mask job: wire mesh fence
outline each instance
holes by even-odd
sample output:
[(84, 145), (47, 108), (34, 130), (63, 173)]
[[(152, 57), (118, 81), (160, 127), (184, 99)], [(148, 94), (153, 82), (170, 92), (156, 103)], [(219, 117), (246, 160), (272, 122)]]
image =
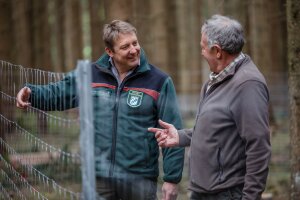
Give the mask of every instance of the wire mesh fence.
[(75, 109), (62, 112), (47, 112), (30, 106), (22, 110), (16, 108), (16, 97), (18, 90), (28, 83), (44, 85), (52, 82), (56, 82), (64, 78), (65, 74), (49, 72), (26, 68), (1, 61), (0, 66), (1, 82), (0, 101), (1, 108), (0, 119), (0, 178), (2, 194), (9, 199), (80, 199), (81, 187), (82, 184), (81, 179), (80, 158), (78, 142), (79, 128), (78, 111)]
[[(45, 111), (32, 107), (22, 110), (16, 108), (16, 97), (18, 90), (27, 83), (42, 85), (56, 82), (65, 78), (67, 74), (50, 72), (35, 69), (25, 68), (22, 66), (0, 61), (0, 183), (0, 199), (82, 199), (82, 193), (83, 184), (82, 175), (82, 165), (81, 161), (79, 140), (80, 130), (79, 110), (75, 108), (64, 111)], [(271, 104), (270, 112), (272, 139), (272, 157), (270, 165), (270, 171), (265, 193), (271, 194), (273, 200), (280, 200), (287, 199), (289, 195), (290, 180), (289, 157), (290, 142), (289, 139), (289, 123), (288, 96), (287, 75), (279, 73), (266, 76), (269, 83)], [(194, 122), (194, 117), (197, 106), (198, 94), (187, 94), (183, 95), (179, 94), (179, 101), (186, 128), (192, 127)], [(183, 200), (188, 199), (188, 156), (189, 152), (187, 147), (182, 181), (179, 186), (179, 194), (178, 199)], [(158, 196), (161, 196), (162, 173), (158, 181)], [(56, 105), (60, 107), (64, 105)]]

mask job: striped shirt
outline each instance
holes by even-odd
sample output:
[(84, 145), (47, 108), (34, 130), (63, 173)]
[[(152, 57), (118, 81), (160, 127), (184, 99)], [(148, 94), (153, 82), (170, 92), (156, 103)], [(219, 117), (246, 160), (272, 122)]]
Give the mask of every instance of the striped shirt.
[(223, 69), (220, 73), (216, 74), (215, 72), (211, 72), (209, 76), (210, 81), (209, 81), (206, 92), (207, 91), (208, 91), (211, 86), (216, 83), (221, 81), (225, 78), (226, 78), (228, 74), (234, 70), (235, 70), (236, 64), (246, 56), (242, 53), (240, 53), (240, 55), (233, 60), (230, 64)]

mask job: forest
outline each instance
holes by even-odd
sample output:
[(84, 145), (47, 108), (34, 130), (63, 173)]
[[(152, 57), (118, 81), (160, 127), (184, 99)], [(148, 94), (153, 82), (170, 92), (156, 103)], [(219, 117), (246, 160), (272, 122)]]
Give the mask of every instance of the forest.
[[(272, 158), (267, 186), (265, 193), (271, 195), (273, 200), (299, 199), (300, 193), (300, 131), (299, 121), (300, 117), (300, 81), (299, 77), (300, 71), (300, 0), (295, 0), (183, 0), (0, 0), (0, 60), (25, 67), (60, 73), (74, 70), (79, 60), (86, 60), (96, 61), (104, 52), (104, 44), (102, 40), (102, 27), (114, 19), (120, 19), (130, 22), (137, 28), (139, 43), (145, 51), (150, 63), (156, 65), (172, 77), (178, 96), (181, 110), (186, 128), (192, 126), (198, 102), (199, 93), (203, 83), (208, 79), (209, 67), (201, 55), (200, 40), (201, 34), (200, 29), (204, 20), (215, 14), (220, 14), (232, 17), (240, 21), (244, 28), (246, 42), (243, 52), (251, 57), (266, 78), (270, 93), (270, 124), (272, 136)], [(5, 110), (5, 106), (0, 104), (0, 111)]]

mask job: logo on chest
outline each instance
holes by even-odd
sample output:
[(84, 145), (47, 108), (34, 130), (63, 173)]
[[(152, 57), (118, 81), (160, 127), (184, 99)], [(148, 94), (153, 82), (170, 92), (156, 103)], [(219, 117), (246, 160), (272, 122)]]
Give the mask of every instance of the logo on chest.
[(127, 104), (131, 107), (139, 107), (141, 104), (143, 96), (143, 93), (138, 91), (129, 90), (127, 100)]

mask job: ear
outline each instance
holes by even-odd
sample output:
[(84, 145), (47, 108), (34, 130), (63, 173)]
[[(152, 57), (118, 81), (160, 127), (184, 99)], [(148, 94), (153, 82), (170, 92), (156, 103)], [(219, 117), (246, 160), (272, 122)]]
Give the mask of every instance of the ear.
[(220, 46), (218, 45), (214, 45), (215, 51), (216, 51), (216, 55), (217, 59), (221, 59), (222, 57), (222, 50)]
[(107, 54), (111, 57), (113, 57), (113, 52), (110, 48), (106, 47), (105, 46), (105, 50)]

